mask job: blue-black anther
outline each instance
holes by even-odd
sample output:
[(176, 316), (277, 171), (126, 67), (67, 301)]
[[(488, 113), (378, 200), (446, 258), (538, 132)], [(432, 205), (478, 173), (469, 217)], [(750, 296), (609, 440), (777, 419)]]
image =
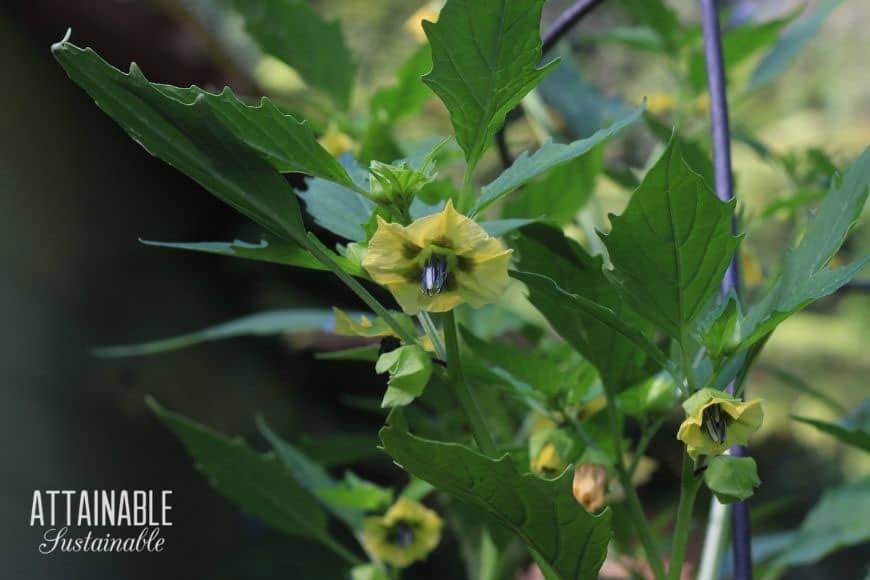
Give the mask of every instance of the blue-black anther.
[(443, 289), (446, 283), (448, 275), (446, 256), (435, 254), (428, 258), (424, 264), (422, 275), (421, 290), (428, 296), (440, 293)]

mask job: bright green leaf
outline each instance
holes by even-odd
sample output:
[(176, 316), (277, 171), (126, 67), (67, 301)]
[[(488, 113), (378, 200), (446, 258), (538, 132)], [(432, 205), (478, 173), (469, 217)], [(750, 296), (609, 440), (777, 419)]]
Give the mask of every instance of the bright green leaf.
[(461, 445), (421, 439), (393, 426), (381, 429), (380, 435), (385, 449), (405, 470), (483, 511), (515, 532), (555, 573), (554, 577), (563, 580), (594, 579), (604, 560), (610, 536), (610, 510), (604, 510), (600, 515), (590, 515), (574, 498), (571, 491), (573, 474), (570, 470), (555, 480), (544, 480), (532, 475), (521, 475), (509, 455), (497, 460), (488, 458)]
[(735, 457), (727, 455), (720, 455), (709, 459), (704, 475), (706, 485), (722, 504), (730, 504), (745, 500), (752, 496), (754, 492), (754, 488), (759, 486), (761, 482), (757, 474), (757, 467), (754, 459), (747, 457)]
[(375, 369), (378, 374), (389, 373), (388, 386), (381, 405), (383, 408), (408, 405), (416, 398), (422, 395), (432, 373), (432, 364), (431, 357), (419, 346), (415, 344), (400, 347), (383, 354), (378, 358)]
[(606, 128), (598, 131), (590, 137), (567, 144), (547, 142), (531, 155), (524, 151), (507, 170), (503, 172), (493, 181), (482, 188), (482, 194), (471, 211), (471, 215), (475, 215), (507, 194), (550, 169), (567, 162), (591, 150), (597, 145), (605, 141), (639, 119), (644, 109), (643, 104), (626, 117)]
[(339, 21), (326, 22), (311, 5), (310, 0), (220, 0), (227, 6), (240, 14), (243, 18), (246, 30), (264, 52), (281, 60), (298, 71), (306, 83), (329, 94), (340, 108), (347, 110), (356, 70), (352, 55), (346, 45)]
[(712, 358), (716, 359), (736, 347), (740, 341), (740, 329), (739, 322), (742, 315), (740, 310), (739, 299), (732, 293), (727, 298), (715, 311), (716, 316), (704, 330), (703, 341), (708, 353)]
[[(287, 309), (261, 312), (232, 320), (197, 331), (169, 338), (131, 345), (104, 347), (93, 349), (93, 355), (104, 357), (120, 357), (150, 355), (189, 347), (197, 344), (242, 336), (270, 336), (285, 333), (318, 330), (331, 333), (334, 323), (334, 313), (330, 310), (306, 309)], [(349, 313), (355, 316), (359, 313)]]
[(777, 565), (794, 566), (810, 564), (841, 548), (860, 544), (870, 540), (870, 520), (867, 516), (866, 507), (870, 501), (870, 477), (866, 477), (861, 480), (826, 491), (819, 503), (814, 506), (805, 519), (787, 551), (776, 560)]
[(329, 487), (315, 490), (316, 495), (330, 504), (338, 507), (349, 508), (365, 511), (376, 511), (385, 509), (393, 503), (393, 489), (382, 487), (361, 478), (348, 470), (341, 482)]
[(366, 565), (357, 566), (351, 569), (351, 580), (388, 580), (386, 573), (379, 567), (374, 564), (364, 564)]
[(522, 2), (510, 0), (449, 0), (442, 10), (437, 23), (424, 21), (423, 26), (432, 47), (433, 70), (423, 79), (445, 104), (450, 114), (457, 141), (462, 148), (469, 166), (474, 167), (490, 144), (495, 133), (503, 124), (505, 116), (552, 69), (555, 61), (539, 68), (541, 57), (540, 23), (543, 0), (529, 0)]
[(661, 372), (629, 388), (617, 395), (616, 399), (617, 405), (625, 414), (633, 416), (642, 416), (648, 413), (664, 413), (673, 409), (677, 394), (676, 384), (673, 378), (665, 372)]
[(500, 237), (510, 232), (528, 225), (534, 222), (534, 219), (512, 218), (506, 219), (484, 221), (479, 224), (491, 237)]
[(763, 298), (748, 311), (741, 324), (745, 338), (741, 346), (745, 348), (770, 334), (778, 324), (813, 301), (835, 291), (845, 284), (867, 264), (870, 255), (835, 269), (829, 269), (828, 264), (844, 242), (849, 232), (859, 219), (870, 191), (870, 148), (867, 148), (859, 158), (855, 160), (846, 173), (839, 187), (829, 192), (809, 221), (806, 231), (797, 246), (787, 253), (781, 275)]
[(853, 413), (837, 424), (793, 415), (792, 419), (812, 426), (834, 437), (844, 443), (856, 447), (870, 453), (870, 400), (865, 400)]
[(692, 323), (715, 293), (739, 241), (731, 235), (731, 224), (734, 202), (722, 203), (701, 177), (690, 168), (683, 159), (677, 141), (673, 140), (634, 193), (625, 211), (619, 216), (611, 216), (612, 230), (604, 239), (614, 266), (613, 278), (619, 282), (619, 289), (637, 312), (678, 340), (685, 338)]
[(769, 83), (780, 75), (794, 58), (816, 34), (830, 14), (841, 4), (843, 0), (823, 0), (816, 5), (812, 12), (787, 29), (776, 44), (768, 51), (756, 66), (752, 73), (747, 89), (749, 91), (755, 90)]
[(598, 176), (603, 169), (603, 145), (598, 145), (588, 153), (554, 168), (541, 178), (526, 185), (519, 194), (509, 199), (504, 207), (503, 216), (510, 218), (535, 218), (561, 225), (572, 222), (580, 210), (594, 192)]
[[(159, 247), (195, 251), (262, 261), (319, 270), (329, 270), (323, 264), (295, 242), (265, 235), (258, 244), (237, 240), (230, 242), (197, 242), (187, 243), (140, 240), (144, 245)], [(339, 255), (333, 253), (332, 257), (347, 273), (360, 277), (368, 277), (362, 268)]]
[(220, 492), (238, 504), (246, 512), (261, 519), (270, 526), (289, 535), (329, 542), (326, 515), (312, 495), (299, 484), (274, 454), (262, 455), (249, 448), (239, 439), (230, 439), (182, 416), (165, 410), (154, 399), (148, 398), (146, 402), (159, 419), (176, 433), (195, 460), (200, 470)]

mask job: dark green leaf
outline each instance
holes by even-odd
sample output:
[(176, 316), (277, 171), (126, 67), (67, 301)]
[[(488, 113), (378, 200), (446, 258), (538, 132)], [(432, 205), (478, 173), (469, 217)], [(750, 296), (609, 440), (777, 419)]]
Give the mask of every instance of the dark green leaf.
[[(140, 240), (143, 244), (151, 246), (195, 251), (243, 258), (319, 270), (329, 270), (322, 263), (295, 242), (266, 235), (256, 244), (239, 240), (230, 243), (226, 242), (197, 242), (187, 243)], [(347, 273), (360, 277), (368, 277), (363, 269), (358, 265), (334, 253), (332, 257)]]
[(369, 221), (376, 206), (374, 202), (351, 189), (319, 178), (314, 178), (307, 181), (307, 190), (298, 192), (299, 196), (305, 201), (307, 212), (314, 218), (316, 223), (322, 227), (341, 237), (354, 241), (362, 241), (367, 239), (362, 225)]
[(626, 117), (606, 128), (598, 131), (590, 137), (567, 144), (547, 142), (531, 155), (524, 151), (507, 170), (503, 172), (493, 181), (482, 188), (482, 194), (469, 215), (475, 215), (507, 194), (550, 169), (567, 162), (589, 151), (637, 120), (644, 111), (643, 104)]
[(776, 44), (768, 51), (756, 66), (752, 73), (747, 89), (749, 91), (755, 90), (767, 84), (779, 76), (793, 59), (816, 34), (830, 14), (841, 4), (843, 0), (823, 0), (815, 6), (812, 12), (787, 29)]
[[(92, 352), (97, 356), (108, 357), (120, 357), (150, 355), (188, 347), (201, 343), (243, 336), (270, 336), (283, 333), (319, 330), (330, 333), (334, 324), (334, 313), (330, 310), (304, 309), (288, 309), (262, 312), (232, 320), (194, 332), (164, 339), (131, 345), (95, 348)], [(349, 313), (357, 317), (359, 313)]]
[(692, 170), (702, 176), (705, 183), (712, 188), (715, 182), (710, 153), (702, 147), (698, 142), (686, 139), (677, 134), (674, 129), (649, 113), (645, 115), (645, 120), (652, 133), (663, 143), (668, 144), (674, 140), (678, 145), (683, 158)]
[(828, 434), (834, 437), (843, 443), (859, 448), (866, 452), (870, 452), (870, 430), (867, 429), (867, 425), (845, 426), (809, 418), (792, 415), (792, 419), (812, 426), (819, 430)]
[[(579, 352), (596, 366), (604, 383), (615, 393), (645, 375), (644, 348), (638, 348), (637, 339), (649, 346), (647, 339), (635, 324), (637, 317), (631, 312), (602, 271), (602, 259), (590, 257), (579, 244), (563, 235), (558, 229), (540, 225), (525, 227), (515, 243), (518, 255), (518, 265), (528, 272), (546, 276), (549, 280), (535, 279), (528, 284), (532, 304), (546, 317), (555, 330)], [(619, 323), (614, 323), (614, 316), (621, 319)], [(634, 338), (626, 337), (628, 331)], [(567, 297), (576, 293), (577, 298)]]
[(483, 511), (512, 530), (551, 568), (555, 578), (563, 580), (594, 579), (604, 560), (610, 536), (608, 509), (597, 515), (588, 514), (574, 498), (571, 491), (573, 475), (570, 469), (555, 480), (544, 480), (532, 475), (521, 474), (508, 454), (497, 460), (488, 458), (458, 444), (444, 443), (418, 438), (393, 425), (381, 429), (380, 435), (385, 449), (405, 470)]
[(821, 500), (809, 513), (801, 525), (797, 535), (790, 545), (788, 550), (775, 561), (778, 565), (795, 566), (813, 563), (841, 548), (860, 544), (870, 540), (870, 518), (867, 517), (866, 508), (870, 499), (870, 476), (854, 482), (827, 491)]
[(722, 277), (739, 242), (730, 232), (734, 202), (722, 203), (699, 176), (683, 160), (677, 140), (673, 140), (647, 175), (621, 216), (611, 216), (612, 230), (604, 239), (614, 266), (614, 277), (619, 283), (620, 290), (636, 311), (678, 340), (684, 339), (692, 323), (716, 292)]
[(469, 166), (475, 167), (494, 136), (503, 123), (505, 116), (553, 68), (554, 62), (539, 68), (541, 57), (540, 22), (544, 0), (528, 0), (521, 2), (510, 0), (449, 0), (442, 10), (437, 23), (424, 21), (423, 26), (432, 47), (433, 70), (423, 79), (445, 104), (450, 114), (457, 141), (462, 148)]
[(374, 362), (379, 358), (379, 344), (370, 345), (355, 347), (336, 351), (320, 352), (315, 354), (315, 358), (319, 360), (348, 360)]
[(261, 126), (264, 116), (288, 124), (297, 122), (272, 111), (273, 106), (264, 102), (261, 107), (235, 106), (236, 100), (227, 90), (219, 96), (206, 93), (196, 88), (182, 89), (149, 83), (134, 63), (127, 75), (109, 65), (91, 50), (75, 47), (66, 38), (52, 47), (53, 54), (73, 80), (88, 92), (100, 107), (151, 153), (182, 171), (222, 200), (278, 235), (300, 241), (305, 233), (298, 204), (288, 184), (258, 147), (260, 137), (248, 141), (235, 135), (243, 124), (245, 134), (255, 133)]
[(847, 409), (822, 389), (814, 387), (798, 375), (780, 367), (774, 366), (767, 362), (763, 364), (763, 370), (771, 373), (779, 379), (782, 384), (812, 397), (821, 402), (838, 414), (847, 414)]
[(562, 225), (573, 221), (579, 211), (594, 192), (598, 176), (603, 168), (603, 145), (599, 145), (586, 154), (554, 168), (542, 178), (526, 185), (519, 194), (512, 197), (505, 205), (503, 213), (504, 217), (523, 218), (536, 218)]
[(676, 384), (671, 376), (664, 371), (618, 394), (616, 398), (617, 405), (625, 414), (633, 416), (642, 416), (649, 413), (664, 413), (673, 409), (677, 393)]
[(810, 219), (805, 233), (798, 245), (787, 253), (782, 273), (767, 294), (749, 310), (741, 324), (744, 340), (741, 346), (746, 347), (766, 336), (781, 322), (813, 301), (832, 293), (845, 284), (870, 260), (870, 256), (866, 256), (847, 265), (834, 269), (828, 268), (828, 263), (840, 248), (849, 232), (860, 216), (870, 191), (870, 148), (867, 148), (859, 158), (850, 166), (839, 187), (830, 191)]
[(262, 455), (247, 447), (242, 440), (227, 438), (182, 416), (165, 410), (149, 397), (146, 401), (158, 418), (176, 433), (195, 460), (199, 469), (219, 491), (238, 504), (246, 512), (261, 519), (270, 526), (289, 535), (319, 540), (329, 540), (326, 516), (313, 496), (299, 485), (286, 468), (273, 454)]
[(730, 504), (745, 500), (752, 496), (754, 492), (754, 488), (759, 486), (761, 482), (757, 474), (757, 467), (754, 459), (747, 457), (734, 457), (726, 455), (721, 455), (709, 459), (704, 475), (706, 485), (722, 504)]
[(704, 328), (703, 341), (708, 353), (712, 358), (716, 359), (737, 346), (740, 340), (738, 323), (742, 315), (740, 309), (739, 298), (732, 292), (715, 310), (716, 316), (709, 325), (701, 324)]
[(246, 30), (264, 52), (283, 61), (298, 71), (306, 83), (329, 94), (342, 109), (347, 110), (356, 70), (352, 55), (346, 45), (339, 21), (326, 22), (314, 9), (308, 0), (220, 0), (226, 5), (240, 14), (243, 18)]

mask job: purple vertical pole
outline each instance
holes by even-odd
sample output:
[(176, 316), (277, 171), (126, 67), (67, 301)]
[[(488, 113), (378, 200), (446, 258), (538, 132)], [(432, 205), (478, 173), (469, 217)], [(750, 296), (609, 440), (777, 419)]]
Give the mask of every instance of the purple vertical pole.
[[(715, 185), (716, 194), (723, 202), (733, 198), (729, 126), (722, 47), (718, 12), (715, 0), (700, 0), (700, 4), (709, 92)], [(748, 504), (743, 501), (732, 506), (732, 539), (735, 575), (735, 580), (752, 580), (751, 534)], [(733, 289), (738, 292), (740, 287), (739, 272), (739, 254), (735, 254), (722, 281), (721, 289), (723, 294)], [(746, 449), (742, 446), (732, 446), (731, 454), (738, 457), (746, 456)], [(736, 216), (732, 216), (732, 232), (736, 232)], [(733, 382), (727, 389), (732, 393), (734, 388)]]

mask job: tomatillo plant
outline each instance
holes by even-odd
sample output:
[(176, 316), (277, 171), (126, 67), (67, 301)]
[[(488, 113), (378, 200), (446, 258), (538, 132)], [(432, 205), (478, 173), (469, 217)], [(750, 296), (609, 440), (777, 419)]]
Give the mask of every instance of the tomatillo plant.
[[(240, 99), (228, 88), (218, 93), (151, 82), (134, 63), (126, 74), (65, 37), (51, 48), (61, 66), (133, 139), (263, 228), (260, 242), (153, 244), (259, 260), (332, 274), (358, 296), (365, 311), (302, 310), (256, 315), (198, 336), (101, 351), (108, 355), (146, 354), (229, 335), (320, 330), (362, 341), (351, 349), (322, 352), (324, 360), (365, 360), (384, 378), (380, 406), (390, 408), (379, 434), (381, 451), (412, 478), (402, 489), (375, 484), (347, 470), (340, 479), (272, 431), (261, 419), (257, 425), (275, 452), (264, 455), (148, 401), (153, 411), (177, 434), (218, 489), (250, 513), (290, 536), (321, 543), (337, 555), (354, 578), (397, 578), (417, 562), (459, 547), (474, 578), (512, 578), (532, 564), (548, 579), (594, 579), (606, 558), (645, 561), (634, 573), (680, 577), (696, 496), (706, 486), (722, 503), (747, 499), (759, 483), (753, 459), (721, 455), (732, 444), (746, 444), (763, 422), (761, 401), (740, 399), (750, 368), (779, 322), (846, 283), (866, 264), (866, 258), (833, 269), (828, 266), (862, 211), (870, 182), (870, 152), (865, 151), (831, 187), (764, 292), (753, 302), (717, 290), (744, 237), (730, 231), (736, 203), (716, 198), (705, 153), (668, 127), (666, 146), (655, 153), (622, 212), (606, 220), (586, 210), (603, 166), (605, 144), (644, 116), (643, 104), (583, 139), (565, 143), (547, 139), (495, 176), (485, 154), (509, 112), (521, 104), (535, 112), (533, 89), (560, 64), (557, 58), (543, 63), (540, 24), (543, 0), (448, 0), (436, 22), (422, 24), (428, 40), (398, 71), (396, 83), (375, 92), (367, 108), (351, 97), (355, 65), (338, 25), (324, 21), (306, 2), (235, 0), (232, 4), (261, 50), (295, 68), (318, 98), (301, 100)], [(665, 428), (683, 463), (676, 521), (670, 538), (655, 533), (636, 490), (659, 464), (645, 455), (651, 438)], [(419, 113), (431, 89), (445, 103), (454, 137), (417, 144), (396, 137), (400, 122)], [(314, 67), (289, 31), (302, 27), (322, 40)], [(292, 188), (285, 174), (303, 174), (306, 187)], [(330, 521), (341, 523), (349, 532), (336, 537)], [(342, 240), (330, 246), (319, 239), (327, 233)], [(610, 542), (615, 527), (627, 530), (618, 542)], [(728, 384), (738, 384), (738, 395), (723, 392)]]

